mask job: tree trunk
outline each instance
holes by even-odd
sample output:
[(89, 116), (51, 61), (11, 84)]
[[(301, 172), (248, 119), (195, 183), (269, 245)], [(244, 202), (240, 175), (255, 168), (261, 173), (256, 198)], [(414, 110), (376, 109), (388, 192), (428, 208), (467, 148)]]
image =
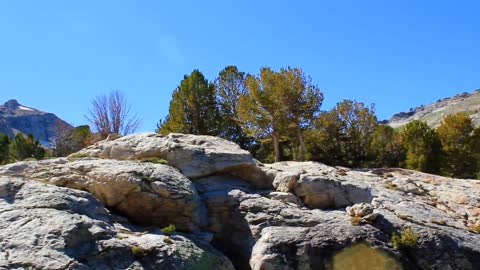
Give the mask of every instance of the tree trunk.
[(275, 162), (280, 162), (280, 152), (279, 141), (279, 137), (277, 133), (277, 132), (274, 131), (272, 134), (273, 138), (273, 142), (275, 158)]
[(300, 145), (301, 150), (300, 157), (300, 161), (305, 161), (306, 151), (305, 143), (304, 140), (302, 132), (300, 128), (298, 128), (298, 138)]

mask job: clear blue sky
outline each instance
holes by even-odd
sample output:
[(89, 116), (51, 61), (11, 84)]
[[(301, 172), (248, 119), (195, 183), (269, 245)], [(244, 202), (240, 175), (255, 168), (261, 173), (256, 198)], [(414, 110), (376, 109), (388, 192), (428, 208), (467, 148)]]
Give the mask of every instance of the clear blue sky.
[(261, 66), (269, 66), (276, 69), (287, 66), (301, 67), (325, 93), (324, 109), (330, 109), (336, 102), (347, 98), (375, 104), (380, 119), (388, 118), (394, 113), (464, 91), (471, 91), (480, 87), (480, 38), (479, 1), (357, 1), (285, 1), (256, 0), (240, 1), (152, 1), (92, 0), (74, 1), (0, 0), (0, 103), (15, 97), (22, 104), (53, 112), (74, 125), (87, 123), (83, 116), (88, 110), (92, 98), (115, 89), (123, 91), (132, 105), (132, 109), (144, 120), (140, 131), (154, 130), (157, 121), (166, 115), (172, 92), (186, 73), (198, 68), (211, 80), (227, 65), (237, 65), (241, 70), (256, 74)]

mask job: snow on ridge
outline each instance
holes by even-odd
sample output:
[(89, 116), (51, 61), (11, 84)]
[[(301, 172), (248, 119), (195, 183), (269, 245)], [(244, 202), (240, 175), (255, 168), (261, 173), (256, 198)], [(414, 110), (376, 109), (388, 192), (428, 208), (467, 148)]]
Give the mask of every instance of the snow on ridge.
[(28, 107), (22, 106), (17, 107), (22, 110), (32, 111), (36, 111), (33, 109)]

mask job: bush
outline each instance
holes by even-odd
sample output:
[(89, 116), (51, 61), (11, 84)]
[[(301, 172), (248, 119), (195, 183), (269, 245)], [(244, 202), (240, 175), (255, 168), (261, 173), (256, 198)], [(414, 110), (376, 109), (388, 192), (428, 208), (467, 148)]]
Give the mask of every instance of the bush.
[(176, 231), (176, 227), (172, 224), (170, 224), (170, 225), (161, 229), (162, 233), (167, 234), (171, 234), (175, 232)]
[(145, 255), (146, 254), (146, 250), (143, 248), (139, 246), (132, 246), (131, 249), (131, 251), (135, 258), (136, 257), (141, 257)]
[(419, 236), (409, 227), (404, 229), (399, 233), (401, 234), (394, 233), (392, 236), (391, 240), (394, 247), (398, 249), (412, 247), (416, 246)]
[(168, 165), (168, 161), (164, 159), (160, 159), (156, 157), (151, 157), (147, 158), (143, 158), (139, 160), (142, 162), (146, 162), (155, 163), (159, 164)]

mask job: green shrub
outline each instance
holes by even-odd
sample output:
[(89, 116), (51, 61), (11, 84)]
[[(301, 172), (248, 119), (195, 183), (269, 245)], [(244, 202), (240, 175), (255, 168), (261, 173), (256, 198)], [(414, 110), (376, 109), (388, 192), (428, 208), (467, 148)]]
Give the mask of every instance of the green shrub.
[(171, 234), (175, 232), (176, 230), (176, 229), (175, 225), (171, 224), (170, 225), (161, 229), (162, 233), (167, 234)]
[(399, 186), (393, 183), (389, 183), (384, 186), (384, 187), (388, 189), (394, 190), (398, 190), (401, 188), (397, 187)]
[(156, 163), (159, 164), (168, 165), (168, 161), (164, 159), (162, 159), (155, 157), (150, 157), (148, 158), (143, 158), (139, 160), (142, 162)]
[(75, 154), (71, 154), (68, 158), (69, 159), (78, 159), (83, 158), (90, 157), (89, 154), (85, 153), (73, 153)]
[(141, 257), (145, 255), (146, 254), (146, 250), (143, 248), (139, 246), (132, 246), (131, 249), (131, 251), (135, 258), (136, 257)]
[(401, 230), (400, 234), (395, 233), (393, 234), (391, 239), (393, 246), (397, 248), (398, 249), (412, 247), (416, 246), (419, 236), (409, 227), (402, 230)]

